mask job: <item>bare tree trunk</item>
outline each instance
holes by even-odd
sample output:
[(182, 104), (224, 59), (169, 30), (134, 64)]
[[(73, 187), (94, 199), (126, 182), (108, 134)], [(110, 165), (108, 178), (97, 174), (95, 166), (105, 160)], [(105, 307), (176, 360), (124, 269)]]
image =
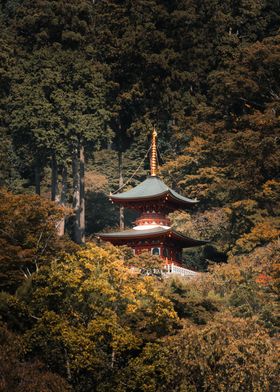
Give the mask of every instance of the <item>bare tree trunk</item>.
[(82, 244), (86, 243), (85, 242), (85, 158), (84, 147), (82, 144), (80, 147), (80, 199), (80, 239)]
[[(62, 185), (60, 199), (60, 205), (65, 207), (67, 195), (67, 167), (65, 166), (63, 166), (62, 173)], [(63, 217), (60, 222), (59, 222), (57, 231), (58, 235), (59, 236), (63, 236), (65, 233), (65, 218)]]
[(67, 197), (67, 180), (68, 176), (67, 167), (65, 166), (63, 166), (62, 173), (62, 184), (61, 193), (61, 197), (60, 201), (61, 205), (65, 206)]
[(113, 348), (111, 356), (111, 368), (114, 368), (115, 360), (115, 351)]
[[(118, 151), (118, 157), (119, 175), (119, 188), (121, 188), (122, 187), (124, 183), (123, 178), (123, 155), (122, 151)], [(124, 207), (120, 207), (120, 214), (119, 216), (120, 220), (120, 230), (124, 230)]]
[(51, 200), (53, 201), (57, 201), (58, 185), (58, 171), (56, 157), (54, 152), (52, 155), (51, 168), (52, 172), (51, 179)]
[(73, 155), (72, 165), (73, 185), (73, 199), (74, 221), (74, 238), (75, 242), (80, 243), (81, 243), (80, 222), (80, 187), (79, 168), (79, 164), (78, 151), (76, 148)]
[(38, 196), (39, 195), (41, 194), (40, 179), (41, 172), (39, 163), (37, 162), (36, 161), (35, 168), (35, 192)]
[(65, 347), (64, 351), (66, 366), (66, 370), (67, 378), (68, 382), (71, 382), (72, 378), (71, 370), (70, 367), (70, 363), (68, 353)]

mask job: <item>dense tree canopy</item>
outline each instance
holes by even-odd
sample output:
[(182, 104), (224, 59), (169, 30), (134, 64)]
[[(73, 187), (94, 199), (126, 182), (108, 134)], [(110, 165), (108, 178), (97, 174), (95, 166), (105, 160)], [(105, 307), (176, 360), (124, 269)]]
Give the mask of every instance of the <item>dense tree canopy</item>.
[[(8, 0), (0, 2), (0, 273), (1, 280), (0, 307), (0, 390), (26, 392), (37, 390), (54, 392), (133, 391), (277, 391), (276, 344), (279, 332), (278, 307), (279, 284), (280, 184), (279, 178), (280, 112), (280, 5), (278, 0), (174, 0), (104, 0)], [(148, 168), (147, 150), (153, 125), (158, 129), (160, 174), (166, 183), (186, 196), (200, 199), (198, 207), (191, 212), (178, 211), (172, 215), (175, 228), (190, 236), (212, 239), (202, 250), (185, 252), (185, 263), (194, 270), (204, 271), (194, 280), (164, 279), (158, 271), (158, 260), (145, 255), (135, 258), (128, 249), (119, 249), (94, 243), (91, 236), (96, 232), (118, 226), (118, 211), (107, 199), (109, 192), (134, 186), (145, 178)], [(125, 223), (128, 227), (136, 216), (128, 211), (125, 215)], [(138, 263), (139, 270), (129, 268)]]

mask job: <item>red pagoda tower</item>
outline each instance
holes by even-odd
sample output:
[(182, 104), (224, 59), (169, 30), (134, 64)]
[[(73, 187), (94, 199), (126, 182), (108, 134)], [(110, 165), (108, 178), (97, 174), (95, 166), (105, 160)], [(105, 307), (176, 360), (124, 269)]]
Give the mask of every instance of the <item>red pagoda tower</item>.
[(150, 165), (151, 172), (147, 179), (132, 189), (126, 192), (110, 195), (110, 199), (115, 203), (128, 208), (136, 210), (140, 212), (140, 216), (135, 222), (136, 225), (131, 229), (118, 232), (101, 233), (97, 235), (103, 240), (111, 242), (114, 246), (126, 245), (132, 248), (135, 254), (139, 254), (145, 251), (151, 252), (152, 255), (158, 255), (166, 261), (166, 271), (170, 273), (176, 273), (189, 276), (196, 273), (182, 267), (182, 249), (187, 248), (200, 246), (210, 242), (203, 240), (199, 240), (188, 237), (176, 231), (171, 227), (171, 223), (167, 215), (172, 212), (178, 209), (187, 209), (198, 203), (198, 200), (186, 198), (170, 188), (164, 183), (160, 179), (157, 175), (157, 155), (156, 140), (157, 134), (154, 128), (152, 136), (151, 157)]

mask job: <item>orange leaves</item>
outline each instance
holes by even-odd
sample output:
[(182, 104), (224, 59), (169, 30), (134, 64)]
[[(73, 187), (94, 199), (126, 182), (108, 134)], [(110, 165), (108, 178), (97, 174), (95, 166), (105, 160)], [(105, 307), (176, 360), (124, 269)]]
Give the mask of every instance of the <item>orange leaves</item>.
[(276, 239), (280, 236), (280, 224), (279, 219), (275, 218), (267, 221), (261, 222), (256, 224), (249, 233), (244, 235), (236, 241), (236, 246), (234, 250), (236, 252), (248, 252), (253, 250), (257, 246), (265, 244)]
[(278, 179), (272, 179), (265, 182), (262, 187), (263, 191), (263, 198), (268, 201), (273, 202), (279, 202), (280, 200), (280, 180)]
[(2, 285), (7, 289), (15, 289), (16, 283), (20, 284), (24, 277), (29, 275), (37, 268), (36, 264), (54, 252), (59, 250), (59, 246), (56, 231), (56, 225), (62, 217), (69, 213), (68, 209), (60, 207), (53, 203), (38, 196), (30, 195), (14, 195), (3, 190), (0, 190), (0, 215), (1, 219), (0, 238), (2, 245), (0, 251), (0, 271), (7, 278), (3, 279)]
[(99, 192), (103, 190), (108, 184), (108, 178), (104, 175), (97, 173), (99, 172), (92, 171), (88, 171), (85, 173), (85, 177), (86, 191)]
[(267, 286), (272, 280), (272, 278), (271, 277), (266, 275), (262, 273), (258, 275), (256, 279), (256, 283), (261, 284), (259, 285)]

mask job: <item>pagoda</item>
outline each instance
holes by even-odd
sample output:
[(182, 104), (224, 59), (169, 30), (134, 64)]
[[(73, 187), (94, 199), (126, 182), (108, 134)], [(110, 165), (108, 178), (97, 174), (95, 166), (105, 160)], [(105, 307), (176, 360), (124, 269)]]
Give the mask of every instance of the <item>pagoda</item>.
[(184, 210), (189, 208), (198, 203), (198, 199), (190, 199), (179, 194), (168, 186), (158, 177), (157, 153), (156, 140), (157, 134), (154, 128), (152, 136), (151, 154), (150, 163), (150, 176), (140, 184), (128, 191), (111, 195), (110, 198), (112, 202), (127, 208), (137, 210), (140, 214), (133, 228), (117, 232), (99, 233), (98, 235), (103, 241), (108, 241), (117, 246), (126, 245), (132, 248), (135, 254), (137, 255), (143, 252), (149, 252), (153, 255), (157, 255), (164, 259), (166, 272), (173, 273), (177, 273), (181, 275), (194, 275), (195, 272), (185, 269), (182, 265), (182, 252), (183, 248), (197, 247), (208, 243), (209, 241), (190, 238), (174, 230), (171, 226), (171, 222), (167, 215), (172, 212), (179, 209)]

